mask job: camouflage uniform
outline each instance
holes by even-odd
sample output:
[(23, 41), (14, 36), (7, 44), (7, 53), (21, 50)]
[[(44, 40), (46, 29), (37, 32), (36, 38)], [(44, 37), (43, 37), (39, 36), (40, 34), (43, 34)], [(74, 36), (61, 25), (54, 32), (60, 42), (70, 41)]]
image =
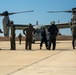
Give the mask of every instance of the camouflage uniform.
[(76, 35), (76, 24), (74, 24), (71, 26), (72, 36), (72, 43), (73, 49), (75, 49), (75, 45)]
[(11, 46), (11, 50), (15, 50), (16, 49), (15, 42), (15, 25), (14, 27), (13, 22), (11, 22), (10, 26), (11, 24), (11, 34), (10, 38)]
[[(33, 33), (35, 30), (31, 24), (28, 26), (28, 27), (23, 30), (23, 34), (26, 35), (26, 43), (25, 49), (27, 49), (31, 50), (32, 48), (31, 47), (32, 43), (32, 39)], [(25, 33), (26, 30), (26, 34)]]

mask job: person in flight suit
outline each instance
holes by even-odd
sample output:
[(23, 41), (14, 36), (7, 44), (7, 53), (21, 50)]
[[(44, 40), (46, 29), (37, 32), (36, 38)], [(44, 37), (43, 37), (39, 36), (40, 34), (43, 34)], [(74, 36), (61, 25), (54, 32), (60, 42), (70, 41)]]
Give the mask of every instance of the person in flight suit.
[(75, 48), (75, 46), (76, 42), (75, 44), (76, 36), (76, 22), (75, 22), (71, 24), (71, 28), (72, 34), (72, 44), (74, 50)]
[[(26, 35), (26, 43), (25, 49), (27, 49), (31, 50), (32, 48), (32, 40), (33, 34), (35, 30), (32, 25), (31, 22), (28, 27), (27, 27), (23, 30), (23, 34)], [(26, 34), (25, 33), (26, 30)]]
[(15, 27), (13, 21), (10, 22), (11, 28), (11, 34), (10, 38), (11, 48), (10, 50), (15, 50), (16, 49), (15, 38)]
[(43, 44), (44, 42), (47, 50), (48, 45), (47, 44), (47, 40), (46, 31), (44, 27), (43, 26), (41, 33), (41, 39), (40, 48), (41, 50)]
[(49, 35), (49, 44), (48, 48), (50, 51), (51, 46), (51, 42), (53, 45), (52, 50), (55, 50), (56, 46), (56, 39), (58, 31), (57, 25), (56, 27), (54, 20), (53, 22), (52, 20), (51, 25), (48, 29)]
[(21, 44), (22, 37), (21, 32), (18, 36), (19, 40), (19, 44)]

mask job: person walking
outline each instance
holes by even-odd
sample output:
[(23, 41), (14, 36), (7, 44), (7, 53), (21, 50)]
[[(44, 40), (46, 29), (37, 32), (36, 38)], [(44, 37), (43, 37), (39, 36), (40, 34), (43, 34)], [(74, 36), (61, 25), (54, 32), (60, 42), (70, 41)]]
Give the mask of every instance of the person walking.
[(48, 48), (47, 41), (46, 30), (44, 29), (47, 29), (43, 27), (41, 31), (41, 38), (40, 49), (42, 48), (43, 43), (45, 43), (46, 49)]
[(15, 50), (16, 49), (15, 38), (15, 29), (14, 22), (12, 21), (10, 22), (11, 28), (11, 34), (10, 39), (11, 49), (9, 50)]
[[(32, 40), (33, 34), (35, 30), (32, 25), (31, 22), (28, 27), (27, 27), (23, 30), (23, 34), (26, 35), (26, 44), (25, 48), (27, 51), (27, 49), (31, 50), (32, 48)], [(26, 34), (25, 32), (26, 30)]]
[(72, 36), (72, 46), (74, 50), (75, 48), (76, 41), (75, 43), (76, 39), (76, 22), (74, 22), (74, 24), (73, 22), (71, 26)]
[(49, 44), (48, 48), (50, 51), (51, 47), (51, 42), (53, 45), (52, 50), (55, 50), (56, 46), (56, 39), (58, 31), (58, 29), (56, 25), (55, 26), (55, 21), (53, 21), (52, 20), (51, 25), (48, 29), (49, 35)]
[(21, 44), (22, 36), (21, 32), (18, 36), (19, 40), (19, 44)]

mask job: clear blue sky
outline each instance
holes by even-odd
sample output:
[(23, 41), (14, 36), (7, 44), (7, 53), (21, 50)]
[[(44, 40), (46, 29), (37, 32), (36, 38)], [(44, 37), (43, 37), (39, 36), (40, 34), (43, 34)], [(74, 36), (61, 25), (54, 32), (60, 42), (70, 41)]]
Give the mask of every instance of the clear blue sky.
[[(17, 14), (10, 16), (10, 20), (13, 20), (15, 24), (30, 24), (28, 23), (36, 24), (36, 20), (37, 22), (38, 20), (39, 24), (44, 24), (42, 25), (46, 24), (50, 24), (50, 22), (54, 20), (57, 24), (58, 20), (60, 20), (61, 24), (62, 23), (70, 21), (71, 17), (71, 14), (67, 13), (58, 13), (50, 14), (52, 13), (47, 13), (47, 11), (52, 11), (52, 10), (56, 11), (58, 10), (62, 11), (66, 10), (70, 10), (75, 7), (76, 7), (76, 0), (0, 0), (0, 13), (1, 13), (7, 10), (9, 12), (17, 12), (30, 10), (34, 10), (34, 12), (29, 13)], [(59, 31), (64, 35), (71, 35), (71, 33), (70, 29), (63, 29)], [(2, 18), (4, 17), (0, 17), (0, 27), (3, 31), (2, 22)], [(19, 32), (23, 32), (21, 31), (16, 31), (16, 32), (18, 36)], [(4, 35), (2, 34), (0, 34), (0, 35)]]

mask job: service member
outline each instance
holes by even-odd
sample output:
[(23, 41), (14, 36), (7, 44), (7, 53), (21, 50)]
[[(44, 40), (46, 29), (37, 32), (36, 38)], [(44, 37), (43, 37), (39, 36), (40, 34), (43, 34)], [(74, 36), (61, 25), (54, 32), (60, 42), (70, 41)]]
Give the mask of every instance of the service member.
[[(25, 49), (27, 49), (31, 50), (32, 48), (32, 40), (33, 34), (35, 30), (32, 25), (33, 24), (28, 24), (30, 25), (23, 30), (23, 34), (26, 35), (26, 44)], [(25, 32), (26, 30), (26, 34)]]
[(51, 47), (51, 42), (53, 45), (52, 50), (55, 50), (56, 46), (56, 38), (58, 33), (58, 29), (56, 25), (55, 26), (55, 21), (53, 21), (52, 20), (51, 25), (48, 29), (49, 35), (49, 44), (48, 48), (50, 51)]
[(76, 39), (76, 22), (75, 22), (71, 25), (72, 37), (72, 44), (74, 50), (75, 48), (76, 41), (75, 43)]
[(18, 36), (19, 40), (19, 44), (21, 44), (22, 36), (21, 32)]
[(15, 38), (15, 27), (13, 21), (10, 22), (11, 28), (11, 32), (10, 39), (11, 49), (9, 50), (15, 50), (16, 49)]
[(42, 48), (43, 43), (45, 43), (46, 49), (48, 48), (47, 41), (46, 30), (45, 29), (47, 28), (43, 27), (41, 31), (41, 38), (40, 49)]

